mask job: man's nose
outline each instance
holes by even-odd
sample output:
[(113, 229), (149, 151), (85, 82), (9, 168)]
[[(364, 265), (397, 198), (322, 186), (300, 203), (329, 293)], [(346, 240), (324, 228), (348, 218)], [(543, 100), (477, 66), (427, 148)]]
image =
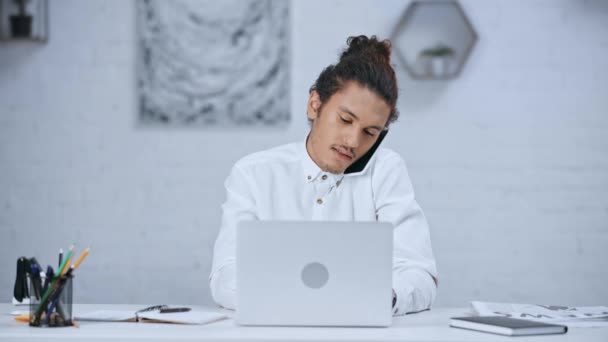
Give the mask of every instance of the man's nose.
[(360, 143), (360, 136), (357, 129), (352, 128), (347, 132), (346, 137), (346, 147), (351, 148), (349, 149), (354, 150), (358, 148)]

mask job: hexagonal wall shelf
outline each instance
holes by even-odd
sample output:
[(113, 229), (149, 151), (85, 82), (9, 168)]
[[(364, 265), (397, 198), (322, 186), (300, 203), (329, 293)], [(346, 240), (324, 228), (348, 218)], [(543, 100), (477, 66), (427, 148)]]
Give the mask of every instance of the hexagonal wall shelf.
[(455, 78), (460, 72), (477, 40), (477, 34), (461, 7), (457, 1), (413, 1), (407, 8), (391, 36), (391, 40), (398, 57), (409, 73), (415, 79), (438, 79), (442, 80)]

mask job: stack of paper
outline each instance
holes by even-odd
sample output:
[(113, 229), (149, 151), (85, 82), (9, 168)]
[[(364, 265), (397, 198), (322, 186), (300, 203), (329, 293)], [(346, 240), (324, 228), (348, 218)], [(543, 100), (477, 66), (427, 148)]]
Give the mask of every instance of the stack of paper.
[(574, 307), (551, 305), (525, 304), (501, 303), (473, 301), (471, 304), (475, 315), (482, 316), (500, 316), (525, 319), (548, 323), (562, 324), (571, 327), (583, 327), (608, 326), (608, 307), (604, 306), (594, 306)]

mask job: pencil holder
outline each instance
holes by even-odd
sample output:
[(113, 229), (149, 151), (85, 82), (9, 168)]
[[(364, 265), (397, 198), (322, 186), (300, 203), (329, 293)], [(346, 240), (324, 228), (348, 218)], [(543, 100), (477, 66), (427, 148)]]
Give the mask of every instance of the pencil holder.
[(72, 325), (72, 302), (73, 294), (72, 289), (73, 279), (73, 275), (56, 277), (47, 281), (43, 280), (39, 277), (28, 275), (28, 286), (30, 298), (30, 307), (29, 325), (39, 327), (63, 327)]

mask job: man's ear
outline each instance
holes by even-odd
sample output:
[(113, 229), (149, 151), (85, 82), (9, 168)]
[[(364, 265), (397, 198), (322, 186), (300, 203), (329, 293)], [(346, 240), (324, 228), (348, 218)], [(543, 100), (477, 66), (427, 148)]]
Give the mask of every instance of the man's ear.
[(309, 120), (313, 120), (317, 118), (319, 114), (319, 110), (321, 106), (321, 103), (319, 95), (316, 90), (311, 90), (307, 105), (307, 115)]

